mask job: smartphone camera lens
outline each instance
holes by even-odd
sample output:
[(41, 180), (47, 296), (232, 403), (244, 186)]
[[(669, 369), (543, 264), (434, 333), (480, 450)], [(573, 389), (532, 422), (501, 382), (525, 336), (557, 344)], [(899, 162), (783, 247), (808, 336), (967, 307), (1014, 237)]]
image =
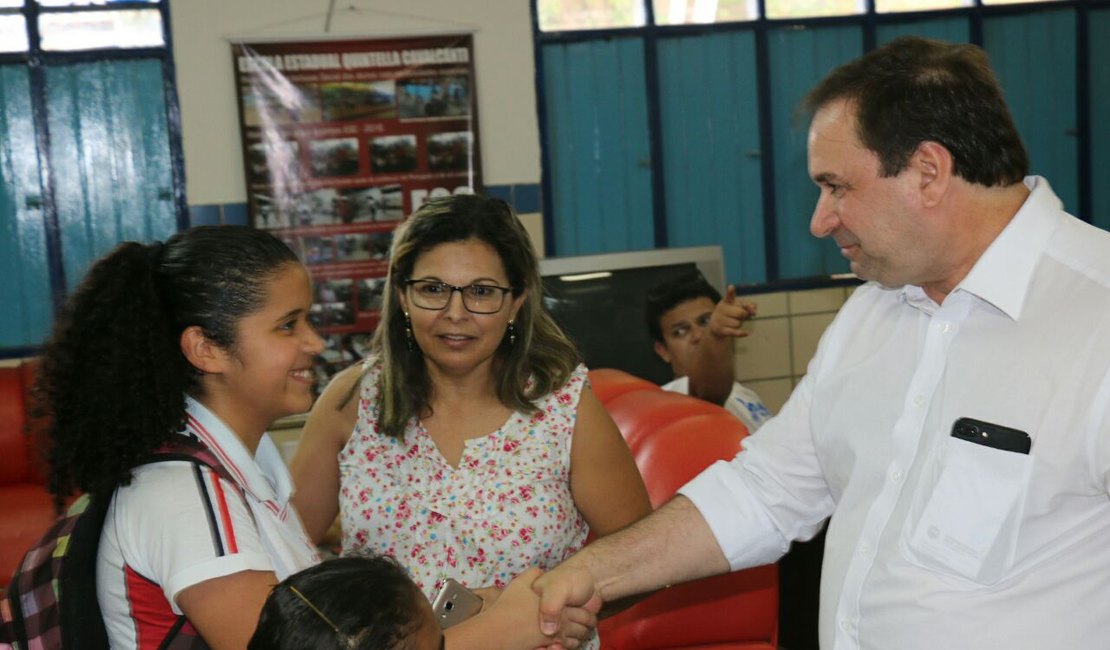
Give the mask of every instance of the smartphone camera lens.
[(989, 437), (989, 433), (978, 426), (973, 424), (964, 423), (959, 425), (956, 429), (956, 435), (961, 438), (968, 439), (985, 438)]
[(448, 612), (452, 611), (454, 607), (454, 605), (453, 601), (447, 601), (445, 604), (444, 609)]

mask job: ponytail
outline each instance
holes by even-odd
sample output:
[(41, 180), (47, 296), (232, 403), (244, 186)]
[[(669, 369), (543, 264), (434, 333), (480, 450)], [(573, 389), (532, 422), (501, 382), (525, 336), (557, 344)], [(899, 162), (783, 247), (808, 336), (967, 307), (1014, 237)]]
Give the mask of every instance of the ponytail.
[(158, 268), (162, 245), (145, 246), (128, 241), (94, 264), (76, 292), (71, 296), (45, 348), (37, 386), (40, 402), (51, 417), (47, 455), (50, 465), (49, 488), (58, 503), (76, 490), (99, 493), (130, 482), (130, 470), (185, 424), (184, 396), (187, 380), (186, 364), (179, 347), (172, 318), (161, 295)]
[(283, 243), (265, 231), (239, 226), (201, 226), (176, 234), (163, 244), (124, 243), (94, 264), (66, 307), (44, 352), (37, 390), (41, 406), (53, 418), (48, 430), (49, 487), (58, 503), (75, 490), (103, 493), (130, 482), (130, 471), (185, 425), (185, 394), (203, 397), (202, 374), (185, 359), (179, 344), (184, 329), (199, 326), (207, 339), (230, 353), (235, 353), (239, 320), (265, 305), (269, 280), (290, 264), (298, 264), (297, 256)]

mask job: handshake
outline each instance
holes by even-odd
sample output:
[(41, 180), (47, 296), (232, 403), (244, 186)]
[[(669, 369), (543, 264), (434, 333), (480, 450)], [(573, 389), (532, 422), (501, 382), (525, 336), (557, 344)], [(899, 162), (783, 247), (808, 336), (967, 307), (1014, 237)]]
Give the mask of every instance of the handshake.
[[(481, 599), (481, 616), (454, 627), (450, 635), (451, 647), (499, 647), (508, 650), (538, 648), (549, 650), (573, 650), (584, 647), (593, 636), (602, 602), (601, 598), (593, 588), (592, 579), (587, 571), (558, 567), (545, 575), (539, 568), (530, 569), (517, 577), (502, 590), (488, 588), (465, 592)], [(437, 619), (447, 620), (458, 607), (457, 602), (438, 599), (434, 608)], [(490, 639), (497, 639), (497, 643), (490, 644)]]

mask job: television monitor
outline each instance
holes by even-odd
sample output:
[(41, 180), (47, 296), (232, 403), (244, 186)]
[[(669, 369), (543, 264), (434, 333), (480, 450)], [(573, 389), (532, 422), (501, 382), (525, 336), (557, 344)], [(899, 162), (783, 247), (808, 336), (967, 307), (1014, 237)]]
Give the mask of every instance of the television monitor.
[(653, 352), (653, 341), (647, 329), (644, 314), (646, 293), (652, 286), (699, 269), (705, 278), (724, 294), (724, 264), (721, 246), (705, 246), (541, 259), (539, 264), (544, 286), (544, 303), (562, 329), (575, 342), (584, 361), (591, 368), (616, 368), (658, 383), (663, 383), (673, 378), (669, 367)]

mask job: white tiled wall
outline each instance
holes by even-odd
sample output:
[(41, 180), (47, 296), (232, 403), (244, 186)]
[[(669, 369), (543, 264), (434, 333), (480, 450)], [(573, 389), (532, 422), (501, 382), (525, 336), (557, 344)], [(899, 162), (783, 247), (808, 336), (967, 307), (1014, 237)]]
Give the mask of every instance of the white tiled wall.
[(785, 402), (793, 388), (805, 373), (807, 364), (813, 355), (822, 334), (854, 287), (834, 287), (828, 288), (754, 295), (747, 298), (757, 303), (757, 316), (744, 325), (751, 335), (736, 341), (734, 359), (737, 379), (746, 386), (757, 392), (771, 410), (777, 412)]

